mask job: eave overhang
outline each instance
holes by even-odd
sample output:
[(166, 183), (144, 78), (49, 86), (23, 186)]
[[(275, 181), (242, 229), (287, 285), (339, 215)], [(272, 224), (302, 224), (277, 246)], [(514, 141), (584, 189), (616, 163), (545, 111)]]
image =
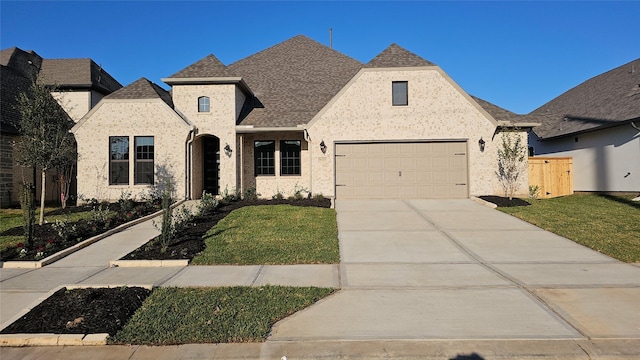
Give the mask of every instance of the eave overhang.
[(200, 85), (223, 84), (231, 84), (239, 86), (244, 92), (252, 96), (255, 96), (244, 80), (240, 77), (201, 77), (199, 78), (162, 78), (161, 80), (167, 84), (171, 86), (176, 85)]

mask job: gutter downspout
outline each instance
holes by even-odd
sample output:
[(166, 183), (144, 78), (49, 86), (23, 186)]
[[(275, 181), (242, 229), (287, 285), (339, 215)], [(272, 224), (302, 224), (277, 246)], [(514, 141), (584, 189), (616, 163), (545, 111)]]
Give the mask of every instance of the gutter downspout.
[(634, 122), (630, 122), (631, 126), (635, 129), (639, 131), (640, 131), (640, 128), (637, 126), (636, 126)]
[(191, 178), (192, 146), (192, 142), (193, 144), (196, 129), (195, 126), (192, 126), (187, 137), (185, 144), (185, 177), (185, 199), (191, 199)]
[(307, 128), (305, 127), (303, 132), (303, 136), (307, 144), (309, 160), (309, 192), (313, 197), (313, 173), (312, 169), (313, 163), (313, 152), (311, 146), (311, 140)]

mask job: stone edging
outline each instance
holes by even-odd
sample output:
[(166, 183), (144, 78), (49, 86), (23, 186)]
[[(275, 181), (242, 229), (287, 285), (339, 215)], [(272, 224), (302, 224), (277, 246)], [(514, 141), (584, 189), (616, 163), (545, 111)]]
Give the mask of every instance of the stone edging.
[[(36, 261), (16, 261), (0, 262), (0, 268), (40, 268), (55, 262), (63, 258), (96, 242), (114, 234), (153, 218), (161, 214), (162, 210), (156, 212), (120, 225), (101, 234), (97, 235), (56, 253), (42, 260)], [(173, 205), (173, 207), (177, 207), (187, 200), (182, 200)]]
[(109, 263), (110, 267), (183, 267), (189, 265), (190, 260), (185, 259), (183, 260), (114, 260)]
[[(62, 334), (43, 333), (39, 334), (0, 334), (0, 347), (44, 346), (93, 346), (106, 345), (107, 341), (108, 333), (87, 334)], [(119, 285), (97, 286), (69, 285), (61, 285), (50, 291), (44, 296), (35, 301), (22, 311), (1, 325), (0, 329), (3, 329), (16, 321), (62, 288), (72, 289), (95, 288), (118, 288), (123, 286), (132, 287), (141, 287), (151, 289), (154, 287), (150, 285)]]
[(480, 198), (474, 196), (470, 196), (470, 200), (472, 200), (480, 204), (494, 209), (497, 208), (497, 205), (493, 203), (486, 201)]

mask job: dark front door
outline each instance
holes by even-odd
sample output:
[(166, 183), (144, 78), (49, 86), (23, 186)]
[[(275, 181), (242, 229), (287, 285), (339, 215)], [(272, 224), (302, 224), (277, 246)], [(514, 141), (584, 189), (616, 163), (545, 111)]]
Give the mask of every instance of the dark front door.
[(203, 150), (203, 190), (210, 194), (217, 195), (219, 194), (219, 173), (220, 151), (220, 146), (219, 139), (214, 137), (205, 137), (202, 142)]

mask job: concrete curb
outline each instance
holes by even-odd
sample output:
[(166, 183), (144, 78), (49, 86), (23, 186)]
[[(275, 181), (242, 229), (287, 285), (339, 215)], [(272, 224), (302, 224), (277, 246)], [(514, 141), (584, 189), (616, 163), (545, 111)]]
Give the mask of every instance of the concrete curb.
[[(40, 268), (44, 266), (49, 265), (67, 256), (92, 244), (114, 234), (122, 231), (130, 227), (134, 226), (158, 216), (162, 213), (162, 209), (153, 213), (120, 225), (103, 233), (90, 238), (70, 247), (39, 261), (16, 261), (0, 262), (0, 268)], [(176, 207), (184, 203), (187, 200), (181, 200), (172, 206)]]

